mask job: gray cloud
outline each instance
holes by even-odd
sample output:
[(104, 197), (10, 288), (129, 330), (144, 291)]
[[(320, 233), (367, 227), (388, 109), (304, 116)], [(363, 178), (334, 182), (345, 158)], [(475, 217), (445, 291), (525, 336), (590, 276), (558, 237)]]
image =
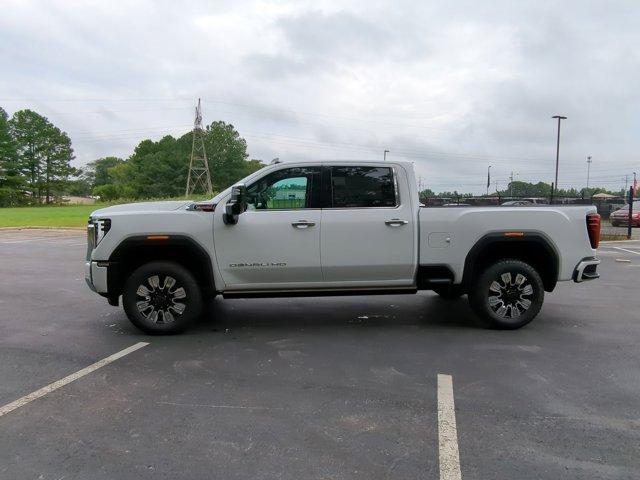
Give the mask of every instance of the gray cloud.
[(179, 134), (190, 129), (194, 100), (203, 97), (205, 120), (223, 119), (234, 124), (247, 139), (252, 158), (339, 158), (378, 159), (387, 147), (392, 158), (414, 161), (426, 184), (439, 189), (482, 191), (487, 164), (502, 183), (514, 169), (525, 180), (551, 179), (555, 152), (555, 125), (550, 116), (564, 114), (560, 183), (582, 187), (586, 173), (585, 156), (593, 155), (592, 179), (612, 188), (621, 186), (623, 175), (639, 169), (640, 85), (640, 8), (635, 1), (593, 2), (492, 1), (426, 2), (409, 1), (291, 2), (156, 2), (143, 0), (126, 6), (100, 2), (69, 5), (64, 2), (3, 2), (0, 20), (0, 104), (10, 112), (23, 108), (35, 108), (71, 134), (79, 165), (103, 155), (127, 156), (142, 137), (159, 138), (166, 133)]

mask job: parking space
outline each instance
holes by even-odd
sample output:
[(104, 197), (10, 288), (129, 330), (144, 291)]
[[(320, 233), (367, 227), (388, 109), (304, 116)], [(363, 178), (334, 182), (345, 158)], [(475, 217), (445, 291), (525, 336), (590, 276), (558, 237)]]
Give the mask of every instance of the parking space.
[[(411, 296), (394, 296), (224, 300), (212, 300), (207, 318), (186, 334), (172, 337), (147, 337), (132, 328), (120, 308), (114, 308), (88, 290), (83, 280), (84, 232), (36, 231), (1, 231), (0, 242), (0, 407), (140, 342), (146, 345), (0, 417), (0, 478), (85, 479), (171, 478), (208, 479), (454, 479), (456, 467), (439, 468), (439, 457), (455, 462), (454, 447), (458, 449), (462, 479), (633, 479), (640, 473), (640, 374), (638, 275), (640, 271), (640, 241), (602, 244), (601, 280), (582, 284), (562, 284), (547, 298), (541, 314), (529, 327), (512, 332), (479, 329), (465, 301), (445, 301), (429, 292)], [(451, 375), (453, 395), (447, 403), (447, 375)]]

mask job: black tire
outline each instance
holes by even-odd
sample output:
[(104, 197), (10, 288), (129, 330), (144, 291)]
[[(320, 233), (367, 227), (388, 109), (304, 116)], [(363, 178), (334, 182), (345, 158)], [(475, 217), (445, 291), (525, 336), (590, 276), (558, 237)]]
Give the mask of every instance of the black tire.
[(141, 330), (149, 334), (172, 334), (182, 332), (202, 314), (203, 306), (202, 294), (198, 283), (189, 271), (177, 263), (162, 261), (155, 261), (143, 265), (135, 270), (129, 277), (125, 283), (123, 293), (123, 307), (130, 321)]
[(433, 287), (433, 291), (438, 294), (441, 298), (446, 299), (457, 299), (465, 293), (460, 285), (448, 285), (446, 286)]
[(511, 259), (507, 259), (495, 263), (479, 273), (472, 285), (468, 295), (470, 306), (482, 321), (492, 328), (511, 330), (520, 328), (532, 321), (540, 311), (544, 298), (544, 287), (541, 277), (533, 267), (523, 261)]

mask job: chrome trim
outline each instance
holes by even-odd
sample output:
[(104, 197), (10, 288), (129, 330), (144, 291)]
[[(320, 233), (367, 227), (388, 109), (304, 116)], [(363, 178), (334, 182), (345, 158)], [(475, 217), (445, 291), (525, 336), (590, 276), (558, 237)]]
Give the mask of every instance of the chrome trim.
[(593, 277), (584, 277), (584, 271), (588, 266), (597, 265), (601, 263), (600, 259), (593, 257), (591, 258), (586, 258), (580, 261), (576, 267), (574, 271), (574, 281), (577, 283), (581, 283), (581, 282), (595, 279), (599, 277), (598, 273)]
[(396, 219), (386, 220), (384, 223), (388, 226), (396, 227), (405, 225), (409, 223), (408, 220), (404, 220), (395, 218)]
[(306, 220), (300, 220), (296, 222), (292, 222), (291, 225), (295, 228), (302, 229), (306, 229), (306, 228), (315, 226), (316, 224), (315, 222), (311, 222)]

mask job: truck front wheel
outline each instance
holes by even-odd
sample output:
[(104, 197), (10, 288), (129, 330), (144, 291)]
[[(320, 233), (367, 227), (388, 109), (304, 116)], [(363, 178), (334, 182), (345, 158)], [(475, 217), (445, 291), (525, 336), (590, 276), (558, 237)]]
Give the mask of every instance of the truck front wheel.
[(142, 265), (133, 272), (126, 281), (123, 290), (123, 307), (130, 321), (141, 330), (150, 334), (168, 334), (182, 332), (196, 319), (201, 315), (203, 307), (202, 294), (196, 280), (190, 272), (179, 264), (172, 262), (156, 261)]
[(534, 319), (541, 309), (544, 297), (544, 288), (542, 280), (537, 271), (530, 265), (522, 261), (513, 259), (506, 259), (498, 262), (488, 267), (477, 276), (468, 294), (469, 302), (475, 313), (492, 328), (507, 329), (517, 329), (525, 325)]

